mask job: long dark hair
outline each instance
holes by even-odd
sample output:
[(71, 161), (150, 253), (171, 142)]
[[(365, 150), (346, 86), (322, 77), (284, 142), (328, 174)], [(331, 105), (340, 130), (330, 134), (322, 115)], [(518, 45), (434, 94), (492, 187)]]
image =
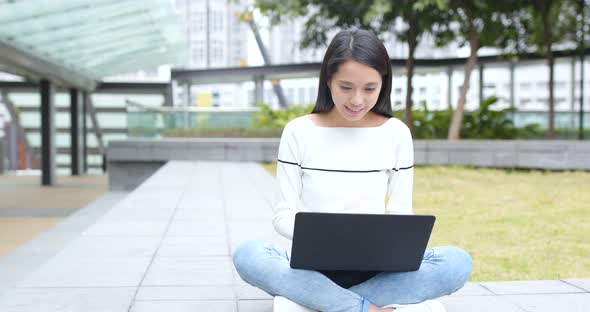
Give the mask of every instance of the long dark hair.
[(328, 112), (335, 106), (328, 86), (328, 82), (337, 71), (340, 64), (346, 61), (351, 60), (367, 65), (379, 72), (382, 77), (382, 84), (379, 96), (376, 105), (370, 110), (376, 113), (388, 117), (392, 117), (391, 97), (390, 99), (392, 84), (392, 68), (389, 56), (386, 49), (377, 36), (370, 32), (362, 29), (354, 28), (342, 30), (337, 33), (329, 45), (325, 54), (321, 67), (317, 99), (314, 107), (312, 113)]

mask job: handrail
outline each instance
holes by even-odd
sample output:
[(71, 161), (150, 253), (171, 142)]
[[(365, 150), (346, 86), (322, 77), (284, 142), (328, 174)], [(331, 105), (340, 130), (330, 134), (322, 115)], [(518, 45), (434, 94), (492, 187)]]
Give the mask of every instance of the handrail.
[(96, 136), (100, 154), (103, 156), (106, 155), (106, 151), (104, 145), (103, 139), (102, 130), (99, 125), (98, 120), (96, 114), (96, 110), (94, 107), (92, 99), (90, 95), (88, 95), (88, 108), (93, 126), (94, 131)]
[(128, 107), (136, 107), (146, 111), (150, 111), (159, 113), (180, 112), (255, 112), (260, 111), (260, 107), (193, 107), (195, 106), (189, 107), (185, 106), (183, 107), (152, 107), (133, 101), (127, 99), (126, 102), (128, 105)]

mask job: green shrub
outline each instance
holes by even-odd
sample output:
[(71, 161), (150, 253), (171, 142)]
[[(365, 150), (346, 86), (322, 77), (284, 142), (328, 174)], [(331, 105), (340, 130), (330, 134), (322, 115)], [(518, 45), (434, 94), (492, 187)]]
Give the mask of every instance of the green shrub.
[(473, 139), (515, 139), (518, 132), (509, 116), (509, 114), (516, 110), (513, 108), (507, 108), (499, 110), (491, 110), (490, 107), (497, 103), (498, 98), (494, 96), (491, 96), (482, 101), (477, 110), (465, 114), (460, 133), (460, 138)]
[[(477, 110), (465, 113), (460, 133), (462, 139), (545, 139), (547, 130), (541, 128), (540, 124), (529, 124), (522, 128), (516, 128), (510, 118), (515, 109), (509, 108), (497, 110), (492, 109), (499, 99), (492, 96), (485, 99)], [(163, 130), (162, 136), (169, 137), (280, 137), (282, 130), (287, 123), (295, 118), (311, 113), (313, 104), (303, 106), (299, 105), (291, 106), (285, 109), (274, 109), (265, 104), (259, 103), (260, 111), (254, 114), (253, 128), (207, 128), (185, 129), (171, 129)], [(429, 111), (425, 101), (423, 101), (418, 109), (413, 109), (413, 139), (446, 139), (453, 113), (451, 109), (436, 111)], [(556, 139), (577, 139), (577, 129), (556, 129), (555, 134)], [(403, 120), (403, 111), (395, 111), (393, 115)], [(590, 138), (590, 128), (585, 131), (585, 138)]]
[[(416, 109), (412, 111), (413, 127), (413, 137), (419, 139), (431, 139), (446, 138), (448, 132), (450, 121), (452, 114), (452, 110), (438, 111), (429, 111), (425, 101), (421, 102), (422, 109)], [(393, 115), (403, 120), (403, 112), (398, 112)]]
[[(477, 110), (470, 112), (465, 112), (460, 132), (460, 137), (464, 139), (512, 139), (516, 138), (519, 132), (514, 126), (509, 115), (513, 112), (513, 108), (509, 108), (498, 110), (490, 109), (499, 101), (497, 97), (493, 96), (485, 99)], [(421, 109), (416, 109), (412, 111), (413, 123), (413, 137), (416, 139), (446, 139), (454, 110), (450, 109), (438, 111), (429, 111), (424, 100), (421, 104)], [(396, 112), (396, 116), (403, 119), (403, 112)]]
[(290, 106), (285, 109), (280, 108), (278, 109), (274, 109), (267, 105), (263, 103), (258, 103), (256, 106), (260, 107), (260, 111), (255, 114), (254, 126), (258, 128), (278, 128), (282, 129), (289, 121), (293, 119), (310, 113), (313, 109), (314, 104), (304, 105), (296, 105)]

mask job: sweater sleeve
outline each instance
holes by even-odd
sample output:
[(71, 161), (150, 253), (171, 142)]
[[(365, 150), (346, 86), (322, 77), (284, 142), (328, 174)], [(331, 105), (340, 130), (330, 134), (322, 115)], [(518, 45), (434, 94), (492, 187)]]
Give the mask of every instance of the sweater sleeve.
[(388, 191), (389, 201), (386, 208), (387, 213), (394, 214), (413, 214), (412, 204), (414, 152), (411, 133), (409, 129), (403, 122), (399, 122), (400, 126), (396, 132), (397, 144), (395, 153), (396, 157), (395, 167), (390, 172), (388, 183)]
[(300, 199), (302, 170), (301, 169), (301, 149), (295, 136), (292, 128), (292, 124), (288, 123), (285, 127), (281, 136), (278, 154), (276, 182), (276, 191), (275, 200), (273, 206), (273, 226), (278, 233), (292, 241), (295, 220), (295, 216)]

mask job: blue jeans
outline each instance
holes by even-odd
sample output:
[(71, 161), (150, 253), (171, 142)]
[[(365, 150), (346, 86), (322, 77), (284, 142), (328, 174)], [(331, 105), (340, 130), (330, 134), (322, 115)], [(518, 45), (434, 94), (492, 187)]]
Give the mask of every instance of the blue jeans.
[(419, 270), (408, 272), (380, 272), (365, 281), (347, 288), (341, 287), (319, 271), (291, 269), (286, 251), (279, 251), (269, 242), (250, 240), (239, 245), (234, 252), (233, 261), (239, 275), (247, 283), (259, 288), (273, 296), (283, 296), (299, 304), (315, 310), (329, 312), (367, 312), (370, 303), (380, 307), (392, 304), (406, 304), (417, 303), (453, 293), (463, 287), (471, 272), (472, 262), (470, 256), (461, 249), (449, 246), (429, 248), (426, 251)]

